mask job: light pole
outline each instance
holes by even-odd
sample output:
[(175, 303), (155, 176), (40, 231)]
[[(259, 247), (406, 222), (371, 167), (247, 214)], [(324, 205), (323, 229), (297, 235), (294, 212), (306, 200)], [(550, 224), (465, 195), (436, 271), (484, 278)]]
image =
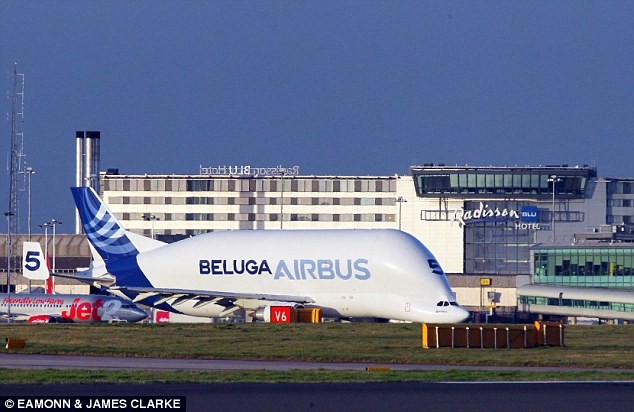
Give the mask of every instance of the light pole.
[(143, 215), (142, 218), (143, 219), (146, 221), (151, 221), (151, 238), (154, 239), (154, 221), (157, 220), (161, 220), (153, 214), (149, 214), (151, 215)]
[(402, 212), (402, 204), (408, 201), (400, 195), (395, 201), (399, 203), (399, 224), (398, 229), (401, 230)]
[(552, 175), (548, 178), (548, 182), (552, 182), (552, 220), (551, 222), (553, 234), (553, 243), (557, 242), (556, 241), (555, 218), (555, 201), (556, 183), (562, 181), (562, 179), (556, 175)]
[[(39, 225), (39, 227), (44, 229), (45, 233), (44, 257), (45, 262), (47, 270), (48, 270), (49, 266), (48, 249), (48, 228), (52, 226), (49, 222), (42, 223), (44, 224)], [(52, 279), (49, 278), (47, 282), (50, 281), (52, 282)], [(52, 287), (51, 285), (51, 289), (52, 291)]]
[(53, 243), (52, 264), (52, 273), (55, 273), (56, 269), (56, 238), (55, 240), (56, 232), (56, 226), (63, 223), (60, 221), (55, 220), (57, 219), (53, 219), (47, 223), (51, 226), (52, 226), (53, 230)]
[(27, 218), (28, 234), (28, 238), (30, 242), (31, 240), (31, 186), (31, 176), (36, 173), (32, 167), (27, 167), (25, 171), (27, 173), (28, 177), (28, 211)]
[(47, 253), (48, 243), (48, 228), (51, 227), (51, 224), (47, 222), (46, 223), (39, 225), (39, 227), (44, 229), (45, 231), (45, 242), (44, 251), (46, 263), (46, 264), (48, 268), (48, 257)]
[(10, 323), (11, 321), (11, 283), (10, 279), (11, 271), (12, 247), (12, 242), (10, 226), (10, 218), (15, 215), (12, 211), (8, 211), (4, 214), (7, 218), (7, 295), (8, 299), (7, 308), (7, 322)]

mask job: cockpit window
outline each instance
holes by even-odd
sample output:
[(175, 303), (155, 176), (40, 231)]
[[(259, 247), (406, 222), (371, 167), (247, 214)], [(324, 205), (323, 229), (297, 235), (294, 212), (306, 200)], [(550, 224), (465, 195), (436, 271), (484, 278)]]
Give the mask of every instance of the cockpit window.
[(450, 306), (450, 303), (446, 301), (441, 301), (437, 303), (438, 308), (439, 307), (443, 307)]
[(444, 275), (444, 273), (439, 263), (434, 259), (428, 259), (428, 264), (431, 269), (432, 269), (432, 273), (439, 275)]
[(459, 306), (459, 304), (457, 302), (453, 301), (451, 302), (449, 302), (451, 306)]

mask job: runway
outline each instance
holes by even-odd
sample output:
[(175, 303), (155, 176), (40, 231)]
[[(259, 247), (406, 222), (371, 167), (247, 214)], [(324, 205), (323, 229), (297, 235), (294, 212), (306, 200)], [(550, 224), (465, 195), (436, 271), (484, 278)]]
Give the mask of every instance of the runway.
[[(53, 397), (81, 396), (94, 398), (153, 397), (182, 397), (187, 411), (205, 411), (216, 410), (225, 412), (238, 411), (337, 411), (362, 412), (385, 411), (416, 411), (427, 410), (435, 412), (469, 410), (493, 412), (524, 411), (575, 411), (590, 410), (594, 412), (630, 410), (634, 398), (634, 384), (614, 382), (560, 383), (552, 382), (506, 383), (502, 382), (480, 383), (423, 383), (298, 384), (148, 384), (30, 385), (0, 385), (0, 411), (8, 398), (15, 401), (22, 396), (35, 395)], [(112, 410), (100, 408), (99, 411)]]
[[(204, 371), (237, 370), (267, 370), (271, 371), (312, 370), (324, 369), (331, 370), (364, 370), (368, 368), (387, 368), (398, 371), (417, 370), (429, 371), (440, 370), (451, 370), (521, 371), (534, 372), (588, 371), (596, 369), (546, 367), (472, 366), (411, 364), (392, 364), (321, 362), (238, 360), (151, 358), (100, 356), (51, 355), (11, 353), (0, 353), (0, 367), (4, 368), (25, 369), (81, 369), (96, 370), (100, 369), (111, 370), (160, 370), (164, 371), (177, 370)], [(632, 369), (601, 369), (606, 372), (634, 372)]]

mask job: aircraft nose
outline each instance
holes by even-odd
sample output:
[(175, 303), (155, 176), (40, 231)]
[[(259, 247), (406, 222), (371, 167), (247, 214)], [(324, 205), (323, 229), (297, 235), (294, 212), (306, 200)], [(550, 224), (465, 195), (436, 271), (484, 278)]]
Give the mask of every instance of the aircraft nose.
[(467, 310), (460, 306), (458, 306), (454, 308), (455, 310), (454, 314), (455, 318), (454, 322), (456, 323), (460, 323), (465, 321), (466, 320), (470, 317), (470, 313)]
[(147, 313), (144, 311), (140, 309), (135, 309), (131, 311), (130, 317), (132, 322), (138, 322), (148, 317)]

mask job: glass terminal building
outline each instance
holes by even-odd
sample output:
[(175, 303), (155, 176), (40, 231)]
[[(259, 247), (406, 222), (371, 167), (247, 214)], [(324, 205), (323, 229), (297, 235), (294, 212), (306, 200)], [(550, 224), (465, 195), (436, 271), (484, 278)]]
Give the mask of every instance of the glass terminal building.
[(514, 278), (519, 312), (543, 315), (559, 315), (634, 320), (634, 198), (634, 179), (598, 178), (595, 168), (562, 166), (530, 167), (452, 167), (426, 165), (421, 167), (411, 167), (417, 196), (435, 201), (438, 207), (423, 212), (422, 221), (450, 220), (462, 227), (464, 251), (462, 273), (450, 274), (452, 284), (480, 290), (480, 309), (498, 307), (499, 298), (508, 292)]
[[(459, 167), (430, 166), (411, 168), (417, 195), (422, 198), (438, 200), (438, 210), (425, 210), (423, 220), (443, 219), (456, 222), (463, 227), (465, 252), (463, 273), (473, 275), (508, 275), (530, 273), (530, 249), (535, 243), (556, 242), (554, 227), (559, 224), (559, 241), (565, 239), (574, 229), (575, 224), (582, 224), (593, 217), (574, 205), (583, 205), (590, 181), (597, 176), (593, 168), (545, 168)], [(447, 206), (450, 200), (458, 201), (459, 205), (451, 209)], [(601, 217), (596, 216), (597, 224), (602, 222)]]

